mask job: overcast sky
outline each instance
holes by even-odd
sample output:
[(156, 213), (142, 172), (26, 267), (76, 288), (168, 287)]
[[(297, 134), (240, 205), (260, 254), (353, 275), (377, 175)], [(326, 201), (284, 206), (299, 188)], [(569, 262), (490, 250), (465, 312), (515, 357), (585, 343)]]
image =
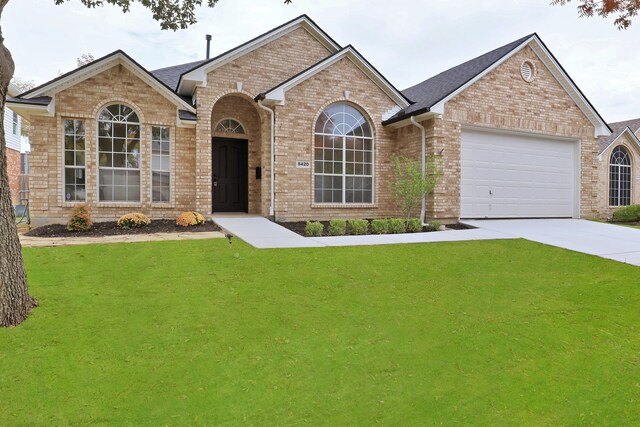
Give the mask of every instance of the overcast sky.
[(640, 17), (629, 30), (618, 31), (611, 20), (578, 18), (574, 3), (564, 7), (550, 6), (548, 0), (296, 0), (285, 6), (281, 0), (221, 0), (214, 9), (201, 8), (198, 12), (198, 23), (183, 31), (162, 31), (146, 9), (135, 5), (127, 15), (112, 6), (89, 10), (74, 0), (56, 7), (53, 0), (10, 0), (1, 21), (4, 36), (16, 62), (16, 76), (39, 84), (76, 67), (76, 58), (85, 53), (92, 53), (96, 58), (121, 48), (149, 70), (205, 58), (205, 33), (213, 34), (212, 56), (225, 51), (305, 12), (341, 45), (352, 44), (399, 89), (404, 89), (446, 69), (536, 31), (574, 80), (608, 122), (640, 117)]

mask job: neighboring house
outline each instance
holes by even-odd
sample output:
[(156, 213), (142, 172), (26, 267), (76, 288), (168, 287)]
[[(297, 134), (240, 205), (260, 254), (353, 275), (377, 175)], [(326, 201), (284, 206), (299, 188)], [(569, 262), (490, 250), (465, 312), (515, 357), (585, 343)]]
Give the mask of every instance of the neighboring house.
[[(21, 132), (22, 120), (18, 113), (10, 108), (5, 108), (4, 115), (4, 124), (7, 159), (7, 168), (11, 197), (14, 204), (19, 202), (21, 159)], [(15, 85), (10, 83), (8, 90), (8, 97), (18, 96), (19, 90)]]
[(214, 212), (246, 212), (274, 217), (280, 221), (340, 218), (375, 218), (401, 215), (392, 187), (394, 154), (420, 160), (423, 126), (427, 153), (440, 155), (444, 164), (443, 181), (428, 199), (426, 216), (452, 222), (461, 217), (599, 217), (608, 211), (599, 193), (598, 137), (611, 135), (611, 130), (535, 33), (451, 69), (406, 90), (399, 91), (351, 46), (340, 46), (307, 16), (301, 16), (214, 58), (149, 72), (121, 50), (117, 51), (9, 100), (9, 105), (28, 117), (33, 126), (30, 157), (31, 213), (34, 224), (65, 221), (74, 205), (87, 201), (97, 219), (112, 219), (128, 211), (141, 211), (155, 218), (175, 217), (181, 211), (195, 209), (206, 214)]
[(640, 118), (609, 124), (614, 133), (609, 136), (600, 138), (599, 153), (599, 158), (601, 162), (601, 173), (600, 177), (601, 189), (606, 206), (606, 212), (609, 216), (615, 209), (632, 204), (640, 204)]

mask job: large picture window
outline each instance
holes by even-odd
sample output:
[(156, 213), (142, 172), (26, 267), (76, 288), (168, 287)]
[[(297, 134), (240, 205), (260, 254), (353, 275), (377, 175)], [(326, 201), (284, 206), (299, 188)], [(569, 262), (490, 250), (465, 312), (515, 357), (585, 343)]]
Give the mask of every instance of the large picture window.
[(631, 204), (631, 160), (629, 154), (625, 148), (621, 146), (617, 146), (613, 151), (610, 160), (609, 173), (610, 171), (609, 182), (609, 206), (626, 206)]
[(85, 128), (84, 121), (80, 120), (63, 120), (64, 134), (64, 197), (65, 201), (69, 202), (86, 201), (85, 150)]
[(140, 125), (138, 116), (129, 106), (117, 104), (104, 108), (98, 117), (98, 152), (99, 174), (99, 201), (140, 202), (140, 146)]
[(170, 145), (170, 130), (166, 127), (152, 127), (152, 157), (151, 161), (152, 177), (152, 201), (155, 203), (170, 203), (170, 197), (171, 160)]
[(354, 107), (345, 103), (337, 103), (331, 105), (322, 112), (315, 125), (314, 140), (314, 199), (316, 203), (339, 204), (369, 204), (373, 203), (374, 149), (374, 141), (371, 127), (363, 115)]

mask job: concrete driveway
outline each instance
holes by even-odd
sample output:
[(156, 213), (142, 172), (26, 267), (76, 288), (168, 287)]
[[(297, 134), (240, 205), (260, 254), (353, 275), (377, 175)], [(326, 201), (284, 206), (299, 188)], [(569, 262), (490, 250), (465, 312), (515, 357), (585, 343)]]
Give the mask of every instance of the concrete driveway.
[(576, 219), (535, 219), (517, 220), (466, 220), (461, 222), (472, 226), (546, 244), (638, 266), (640, 266), (640, 230), (621, 226)]

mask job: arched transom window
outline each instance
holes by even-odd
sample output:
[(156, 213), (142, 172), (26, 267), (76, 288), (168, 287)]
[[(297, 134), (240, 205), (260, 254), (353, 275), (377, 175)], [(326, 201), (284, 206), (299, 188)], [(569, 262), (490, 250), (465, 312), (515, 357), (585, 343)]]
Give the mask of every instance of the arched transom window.
[(244, 135), (246, 132), (242, 124), (238, 121), (234, 119), (224, 119), (219, 121), (215, 128), (215, 133), (220, 133), (235, 134)]
[(132, 108), (121, 104), (114, 104), (103, 109), (100, 113), (98, 119), (98, 161), (99, 201), (128, 202), (140, 202), (140, 153), (141, 149), (140, 138), (140, 122), (138, 116)]
[(631, 160), (628, 151), (622, 146), (617, 146), (613, 151), (610, 159), (609, 194), (609, 206), (626, 206), (631, 204)]
[(371, 204), (373, 200), (374, 152), (374, 140), (372, 130), (370, 125), (362, 113), (352, 106), (345, 103), (337, 103), (329, 106), (321, 113), (315, 125), (314, 140), (314, 203), (344, 204)]

